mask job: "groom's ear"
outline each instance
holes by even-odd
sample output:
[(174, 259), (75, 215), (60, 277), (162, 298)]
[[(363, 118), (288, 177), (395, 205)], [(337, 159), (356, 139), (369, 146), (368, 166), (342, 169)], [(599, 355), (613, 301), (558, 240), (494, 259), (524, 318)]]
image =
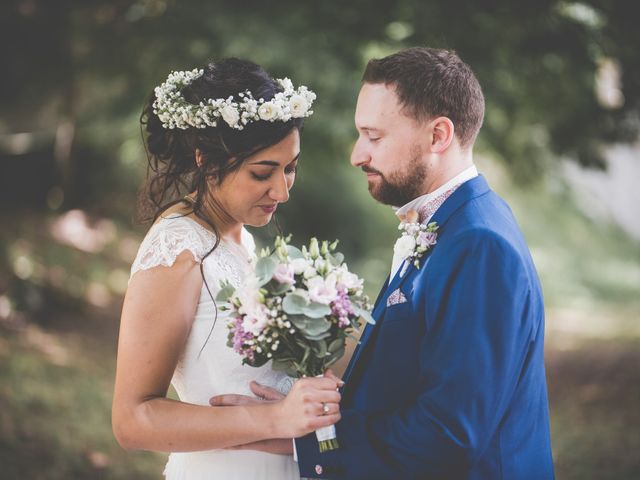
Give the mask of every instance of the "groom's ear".
[(431, 139), (431, 153), (443, 153), (449, 146), (453, 140), (455, 135), (455, 128), (453, 123), (448, 117), (438, 117), (430, 121), (432, 134)]

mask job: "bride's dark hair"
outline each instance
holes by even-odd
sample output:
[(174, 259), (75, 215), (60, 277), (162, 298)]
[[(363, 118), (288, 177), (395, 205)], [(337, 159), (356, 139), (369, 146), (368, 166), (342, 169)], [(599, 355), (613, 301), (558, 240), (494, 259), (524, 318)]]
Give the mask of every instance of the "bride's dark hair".
[[(143, 110), (140, 120), (148, 161), (148, 180), (139, 200), (139, 212), (145, 221), (155, 220), (170, 207), (184, 201), (193, 214), (209, 225), (216, 235), (216, 242), (200, 263), (200, 270), (204, 283), (215, 305), (215, 300), (204, 275), (202, 261), (216, 249), (220, 240), (218, 228), (204, 212), (206, 198), (213, 203), (217, 210), (224, 214), (224, 209), (209, 195), (211, 184), (218, 185), (227, 175), (240, 167), (245, 159), (263, 149), (282, 141), (294, 128), (301, 132), (303, 125), (303, 118), (292, 118), (288, 121), (256, 121), (248, 123), (242, 130), (233, 129), (223, 121), (219, 121), (217, 127), (177, 129), (166, 129), (154, 111), (153, 104), (156, 99), (153, 91)], [(210, 63), (203, 68), (203, 74), (180, 91), (186, 102), (197, 104), (208, 99), (227, 98), (231, 95), (238, 100), (238, 94), (249, 90), (256, 99), (271, 100), (277, 92), (283, 91), (282, 86), (260, 66), (252, 62), (235, 58), (230, 58)], [(200, 150), (202, 162), (197, 166), (195, 156), (196, 149)], [(186, 201), (185, 194), (195, 192), (194, 201)]]
[[(217, 233), (217, 229), (203, 212), (204, 200), (208, 196), (210, 179), (215, 178), (217, 185), (230, 173), (239, 168), (246, 158), (263, 149), (276, 144), (286, 137), (294, 128), (301, 132), (303, 125), (303, 118), (293, 118), (285, 122), (254, 121), (246, 125), (243, 130), (235, 130), (220, 120), (217, 127), (177, 129), (164, 129), (162, 122), (154, 112), (153, 104), (156, 98), (153, 91), (143, 110), (140, 121), (147, 135), (143, 134), (149, 164), (148, 181), (140, 202), (140, 211), (145, 220), (155, 220), (169, 207), (184, 200), (184, 194), (195, 192), (195, 201), (191, 206), (193, 213), (209, 225)], [(279, 83), (260, 66), (250, 61), (232, 58), (210, 63), (203, 68), (204, 74), (180, 91), (185, 100), (196, 105), (208, 99), (235, 97), (248, 89), (256, 99), (263, 98), (267, 101), (283, 90)], [(195, 159), (196, 148), (201, 152), (202, 164), (197, 166)]]

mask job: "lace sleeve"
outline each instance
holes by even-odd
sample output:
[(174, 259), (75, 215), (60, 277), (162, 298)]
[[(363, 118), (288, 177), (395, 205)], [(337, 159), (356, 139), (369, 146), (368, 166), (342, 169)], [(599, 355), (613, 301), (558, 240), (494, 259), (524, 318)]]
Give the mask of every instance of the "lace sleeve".
[(200, 263), (205, 254), (215, 245), (215, 236), (187, 217), (170, 217), (162, 219), (151, 228), (142, 242), (132, 266), (130, 276), (141, 270), (146, 270), (160, 265), (169, 267), (173, 265), (176, 259), (183, 251), (190, 251), (195, 261)]

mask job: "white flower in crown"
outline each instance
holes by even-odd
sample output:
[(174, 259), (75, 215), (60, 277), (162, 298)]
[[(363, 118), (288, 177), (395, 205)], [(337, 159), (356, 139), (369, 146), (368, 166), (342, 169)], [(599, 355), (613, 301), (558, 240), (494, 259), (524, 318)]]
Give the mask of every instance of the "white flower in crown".
[(238, 111), (238, 109), (233, 106), (228, 104), (221, 109), (220, 113), (224, 121), (230, 126), (236, 128), (240, 119), (240, 114)]
[(439, 227), (436, 222), (432, 222), (426, 225), (418, 222), (416, 213), (410, 210), (404, 218), (398, 229), (402, 231), (402, 235), (396, 242), (394, 246), (394, 253), (398, 255), (409, 263), (413, 263), (416, 268), (420, 268), (420, 260), (424, 254), (434, 246), (437, 242), (437, 231)]
[(261, 119), (267, 121), (275, 121), (279, 116), (281, 114), (279, 106), (271, 102), (264, 102), (258, 109), (258, 114)]
[(273, 122), (278, 121), (286, 122), (293, 118), (304, 118), (313, 114), (311, 107), (316, 95), (305, 86), (295, 89), (290, 79), (286, 78), (276, 80), (284, 91), (276, 93), (272, 99), (266, 101), (262, 98), (256, 100), (249, 91), (239, 92), (236, 99), (232, 96), (228, 98), (209, 99), (196, 105), (187, 102), (181, 93), (182, 89), (204, 74), (203, 70), (195, 69), (191, 71), (172, 72), (164, 83), (154, 89), (156, 98), (153, 104), (153, 111), (162, 122), (164, 129), (179, 129), (216, 127), (220, 118), (232, 128), (241, 130), (249, 123), (260, 120)]
[(305, 97), (301, 95), (293, 95), (289, 101), (289, 105), (292, 116), (296, 118), (304, 117), (309, 108), (309, 105)]

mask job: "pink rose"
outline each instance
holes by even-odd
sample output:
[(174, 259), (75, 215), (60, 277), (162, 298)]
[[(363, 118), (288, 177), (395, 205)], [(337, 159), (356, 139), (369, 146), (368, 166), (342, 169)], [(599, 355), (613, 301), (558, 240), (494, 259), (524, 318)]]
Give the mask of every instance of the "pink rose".
[(292, 265), (288, 264), (279, 264), (276, 269), (274, 273), (273, 278), (277, 281), (282, 284), (295, 284), (294, 273), (294, 269)]

